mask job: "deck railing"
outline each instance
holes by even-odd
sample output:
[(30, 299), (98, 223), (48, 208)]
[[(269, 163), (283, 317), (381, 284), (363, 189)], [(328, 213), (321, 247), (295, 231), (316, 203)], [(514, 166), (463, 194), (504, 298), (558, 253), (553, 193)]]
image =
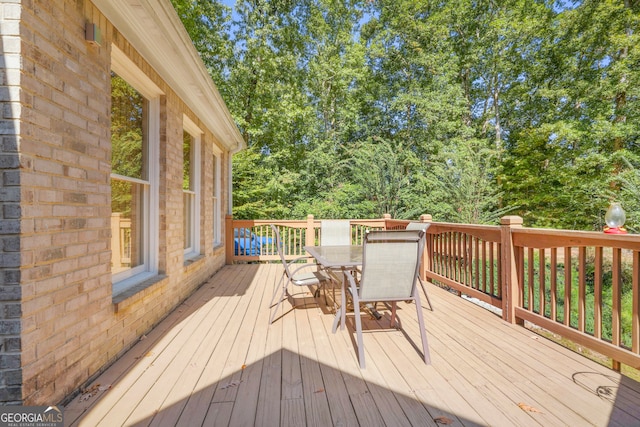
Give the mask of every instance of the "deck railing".
[[(423, 215), (420, 221), (429, 223), (424, 260), (421, 267), (421, 277), (496, 307), (506, 321), (522, 324), (526, 321), (611, 358), (614, 369), (619, 370), (622, 363), (640, 369), (640, 235), (612, 235), (595, 232), (524, 228), (520, 216), (503, 217), (500, 226), (487, 226), (432, 222), (430, 215)], [(320, 222), (310, 215), (306, 220), (292, 221), (227, 220), (227, 263), (250, 261), (279, 261), (270, 224), (276, 224), (279, 229), (286, 258), (291, 259), (305, 255), (303, 246), (318, 244), (320, 235)], [(383, 219), (351, 220), (353, 243), (359, 244), (366, 229), (403, 229), (409, 221), (393, 219), (386, 215)], [(236, 231), (247, 228), (261, 241), (259, 251), (245, 256), (234, 247), (235, 239), (244, 238)]]

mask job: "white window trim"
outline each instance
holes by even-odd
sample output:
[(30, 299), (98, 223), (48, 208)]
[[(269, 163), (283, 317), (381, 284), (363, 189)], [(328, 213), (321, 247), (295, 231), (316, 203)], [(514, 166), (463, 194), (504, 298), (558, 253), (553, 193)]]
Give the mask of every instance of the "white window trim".
[(222, 226), (220, 205), (221, 195), (221, 187), (222, 151), (217, 146), (213, 145), (212, 151), (213, 151), (214, 160), (216, 163), (214, 168), (215, 172), (215, 176), (213, 178), (213, 215), (213, 246), (216, 247), (222, 244), (221, 236), (222, 236), (221, 228)]
[[(142, 234), (145, 245), (145, 261), (142, 265), (126, 271), (112, 275), (113, 293), (115, 295), (133, 286), (158, 274), (159, 254), (159, 167), (160, 158), (159, 151), (160, 129), (160, 96), (164, 94), (159, 87), (154, 83), (119, 49), (112, 44), (111, 61), (111, 70), (116, 73), (148, 100), (149, 113), (148, 118), (148, 181), (142, 181), (149, 186), (144, 202), (145, 212), (148, 212), (147, 223)], [(124, 178), (132, 182), (137, 182), (136, 179)], [(120, 175), (114, 174), (111, 176), (122, 179)]]
[(200, 207), (201, 199), (201, 140), (203, 132), (188, 116), (183, 115), (183, 130), (192, 136), (192, 143), (191, 150), (192, 160), (190, 164), (191, 168), (192, 190), (183, 190), (183, 192), (195, 195), (194, 205), (191, 211), (191, 230), (184, 230), (191, 233), (191, 246), (184, 249), (184, 255), (185, 259), (191, 258), (200, 255), (200, 223), (201, 211)]

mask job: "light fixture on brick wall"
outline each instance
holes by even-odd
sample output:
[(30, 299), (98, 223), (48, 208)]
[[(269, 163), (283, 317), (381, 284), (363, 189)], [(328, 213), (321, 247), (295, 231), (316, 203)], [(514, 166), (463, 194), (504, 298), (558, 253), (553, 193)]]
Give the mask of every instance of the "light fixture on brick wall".
[(102, 42), (102, 37), (100, 29), (95, 23), (91, 23), (87, 22), (85, 28), (85, 40), (92, 44), (97, 45), (95, 46), (100, 46)]

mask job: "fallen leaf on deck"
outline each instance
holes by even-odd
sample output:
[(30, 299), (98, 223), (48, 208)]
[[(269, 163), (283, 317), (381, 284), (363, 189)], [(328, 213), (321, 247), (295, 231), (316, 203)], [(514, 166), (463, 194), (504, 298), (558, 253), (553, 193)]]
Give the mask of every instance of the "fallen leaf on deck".
[(246, 364), (243, 364), (241, 368), (242, 370), (246, 369)]
[(102, 386), (99, 384), (94, 384), (94, 385), (87, 389), (83, 391), (79, 399), (80, 402), (86, 401), (98, 394), (99, 391), (103, 391), (107, 390), (111, 388), (111, 385), (108, 385)]
[(138, 356), (137, 355), (136, 360), (144, 357), (151, 357), (154, 353), (152, 351), (148, 351), (147, 353), (142, 356)]
[(434, 421), (439, 424), (448, 425), (453, 424), (454, 421), (451, 419), (445, 416), (435, 417)]
[(542, 412), (538, 409), (534, 407), (521, 402), (518, 405), (522, 410), (530, 412), (536, 412), (540, 413)]
[(313, 393), (321, 393), (325, 391), (325, 389), (323, 388), (321, 388), (317, 390)]

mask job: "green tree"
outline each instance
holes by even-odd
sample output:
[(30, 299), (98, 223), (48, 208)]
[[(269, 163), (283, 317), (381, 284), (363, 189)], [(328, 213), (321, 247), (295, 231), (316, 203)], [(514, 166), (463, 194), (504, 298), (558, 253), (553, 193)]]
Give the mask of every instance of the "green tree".
[(503, 195), (495, 184), (495, 178), (497, 171), (496, 160), (498, 156), (498, 151), (495, 147), (487, 146), (486, 140), (470, 140), (450, 151), (447, 159), (443, 162), (434, 164), (429, 176), (430, 180), (437, 183), (431, 196), (434, 200), (447, 199), (448, 203), (433, 204), (434, 208), (431, 212), (435, 219), (450, 222), (474, 224), (485, 224), (498, 225), (500, 217), (509, 213), (514, 207), (500, 207), (501, 200)]
[(638, 29), (640, 0), (586, 0), (559, 4), (551, 0), (493, 0), (436, 2), (425, 0), (276, 0), (248, 0), (236, 2), (234, 23), (228, 10), (209, 0), (174, 0), (174, 4), (213, 75), (250, 148), (234, 158), (234, 215), (244, 218), (273, 217), (364, 217), (387, 213), (410, 219), (427, 212), (444, 221), (491, 223), (504, 212), (521, 214), (529, 225), (598, 230), (610, 198), (621, 198), (632, 207), (640, 130)]
[(226, 78), (228, 71), (228, 63), (233, 54), (230, 38), (230, 24), (231, 12), (230, 8), (215, 0), (171, 0), (174, 7), (207, 69), (212, 78), (227, 100), (233, 92), (227, 91)]

